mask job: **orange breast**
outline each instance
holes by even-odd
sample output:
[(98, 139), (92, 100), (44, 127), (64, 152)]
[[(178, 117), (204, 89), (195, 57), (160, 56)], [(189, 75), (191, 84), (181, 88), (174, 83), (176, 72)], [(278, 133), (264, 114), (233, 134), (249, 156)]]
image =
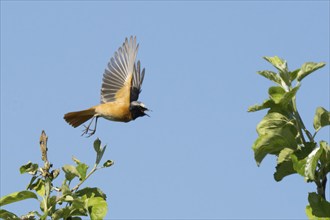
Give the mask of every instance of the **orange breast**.
[(132, 120), (131, 114), (129, 110), (129, 104), (126, 104), (122, 102), (108, 102), (110, 103), (99, 104), (101, 105), (94, 106), (96, 114), (101, 117), (105, 118), (109, 120), (115, 121), (128, 122)]

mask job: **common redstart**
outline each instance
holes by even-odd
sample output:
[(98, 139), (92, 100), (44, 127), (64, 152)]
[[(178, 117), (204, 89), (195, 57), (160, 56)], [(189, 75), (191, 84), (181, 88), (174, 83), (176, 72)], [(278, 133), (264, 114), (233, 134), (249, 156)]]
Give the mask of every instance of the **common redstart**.
[[(139, 46), (136, 42), (136, 37), (131, 36), (129, 40), (126, 38), (122, 46), (117, 50), (112, 58), (111, 58), (103, 75), (103, 80), (101, 90), (101, 104), (97, 105), (85, 110), (67, 113), (64, 116), (65, 121), (74, 127), (77, 127), (90, 119), (92, 119), (90, 123), (85, 128), (82, 135), (88, 135), (88, 138), (95, 133), (99, 116), (112, 121), (124, 122), (128, 122), (145, 115), (150, 116), (145, 112), (150, 110), (141, 102), (137, 101), (140, 93), (145, 73), (144, 67), (141, 73), (140, 62), (138, 60), (136, 64), (136, 58)], [(89, 129), (94, 119), (96, 119), (94, 129)]]

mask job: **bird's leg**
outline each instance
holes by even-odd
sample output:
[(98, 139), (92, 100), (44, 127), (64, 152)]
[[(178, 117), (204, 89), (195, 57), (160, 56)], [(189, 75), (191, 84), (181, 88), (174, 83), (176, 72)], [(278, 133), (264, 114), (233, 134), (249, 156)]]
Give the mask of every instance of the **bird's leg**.
[(88, 134), (89, 131), (93, 131), (90, 129), (90, 127), (95, 117), (93, 117), (89, 124), (87, 125), (89, 126), (83, 125), (85, 128), (83, 131), (82, 135), (80, 136), (86, 135), (84, 134)]
[(96, 116), (95, 125), (93, 130), (89, 129), (89, 131), (91, 131), (88, 136), (89, 137), (93, 135), (96, 131), (97, 126), (98, 116)]
[[(82, 136), (86, 134), (89, 135), (86, 137), (89, 137), (93, 135), (96, 131), (98, 116), (94, 117), (93, 117), (91, 121), (88, 126), (85, 126), (84, 124), (85, 129), (83, 131)], [(94, 119), (95, 118), (96, 118), (94, 129), (90, 129), (90, 127)], [(89, 132), (91, 133), (88, 133)]]

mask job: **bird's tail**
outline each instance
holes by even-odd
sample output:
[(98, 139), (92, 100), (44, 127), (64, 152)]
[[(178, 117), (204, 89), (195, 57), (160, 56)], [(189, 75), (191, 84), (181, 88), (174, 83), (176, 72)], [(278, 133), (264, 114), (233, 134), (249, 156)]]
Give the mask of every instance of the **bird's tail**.
[(64, 115), (64, 118), (67, 123), (74, 127), (78, 127), (79, 126), (88, 120), (92, 118), (95, 114), (95, 110), (94, 108), (90, 108), (82, 111), (73, 112), (70, 112)]

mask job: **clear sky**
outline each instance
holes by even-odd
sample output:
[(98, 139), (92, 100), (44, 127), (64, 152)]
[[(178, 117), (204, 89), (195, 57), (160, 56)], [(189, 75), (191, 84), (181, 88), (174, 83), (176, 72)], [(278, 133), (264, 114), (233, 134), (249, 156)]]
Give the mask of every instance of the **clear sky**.
[[(329, 1), (182, 1), (176, 2), (122, 1), (1, 1), (1, 196), (25, 188), (31, 176), (19, 174), (19, 166), (29, 161), (41, 163), (39, 148), (39, 137), (43, 128), (49, 137), (49, 158), (55, 168), (65, 164), (72, 164), (71, 157), (75, 157), (92, 166), (95, 158), (92, 142), (98, 137), (109, 146), (104, 157), (115, 161), (115, 165), (108, 169), (98, 171), (84, 185), (101, 187), (108, 196), (109, 211), (107, 218), (117, 219), (152, 218), (269, 219), (306, 219), (305, 210), (308, 192), (315, 191), (315, 185), (305, 183), (302, 177), (293, 175), (278, 183), (272, 178), (275, 167), (275, 157), (267, 157), (258, 169), (251, 147), (257, 136), (255, 127), (266, 112), (247, 113), (247, 107), (267, 99), (267, 89), (272, 84), (255, 72), (259, 70), (274, 69), (261, 57), (277, 55), (287, 60), (292, 71), (308, 61), (326, 62), (327, 66), (311, 75), (303, 81), (297, 99), (298, 107), (307, 127), (311, 129), (316, 106), (322, 106), (329, 110)], [(136, 35), (140, 46), (138, 58), (147, 70), (140, 99), (152, 110), (151, 115), (126, 124), (113, 122), (103, 119), (99, 120), (97, 133), (91, 138), (80, 137), (82, 128), (73, 128), (63, 121), (63, 115), (70, 111), (80, 110), (99, 104), (102, 74), (109, 59), (129, 35)], [(39, 204), (32, 199), (17, 206), (5, 206), (9, 210), (17, 210), (18, 215), (37, 208)], [(329, 129), (324, 129), (317, 138), (329, 141)]]

